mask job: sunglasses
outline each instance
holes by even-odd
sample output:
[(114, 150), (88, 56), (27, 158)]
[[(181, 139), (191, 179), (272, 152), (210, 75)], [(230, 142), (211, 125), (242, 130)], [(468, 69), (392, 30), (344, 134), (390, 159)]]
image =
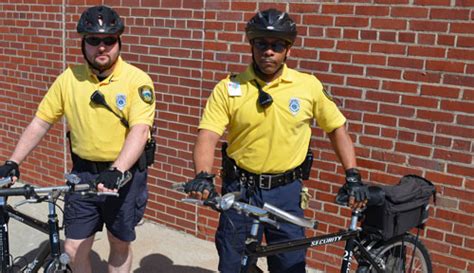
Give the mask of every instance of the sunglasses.
[(103, 38), (95, 37), (89, 37), (85, 38), (85, 40), (86, 43), (92, 46), (97, 46), (101, 44), (102, 42), (107, 46), (111, 46), (117, 43), (118, 39), (117, 37), (107, 37)]
[(281, 53), (285, 51), (287, 49), (288, 45), (288, 43), (282, 41), (278, 41), (271, 43), (267, 43), (269, 42), (259, 40), (255, 40), (252, 44), (256, 49), (263, 52), (271, 48), (271, 50), (277, 53)]

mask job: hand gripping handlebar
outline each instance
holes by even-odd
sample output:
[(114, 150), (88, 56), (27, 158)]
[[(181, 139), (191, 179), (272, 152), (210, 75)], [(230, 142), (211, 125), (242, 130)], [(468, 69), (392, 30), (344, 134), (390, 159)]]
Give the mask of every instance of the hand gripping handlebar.
[(86, 195), (89, 194), (95, 195), (118, 196), (118, 193), (114, 192), (98, 192), (94, 190), (96, 189), (91, 189), (89, 184), (77, 184), (80, 182), (80, 178), (72, 174), (66, 174), (65, 177), (68, 182), (64, 185), (60, 186), (40, 187), (36, 187), (26, 184), (21, 187), (6, 188), (5, 186), (13, 182), (12, 181), (11, 177), (0, 178), (0, 196), (24, 196), (28, 199), (38, 194), (46, 194), (54, 192), (60, 194), (58, 193), (70, 192), (74, 192)]
[[(225, 211), (232, 208), (247, 215), (258, 219), (258, 220), (278, 226), (278, 222), (285, 221), (299, 226), (313, 229), (317, 228), (318, 223), (314, 220), (298, 217), (267, 203), (261, 208), (242, 202), (237, 201), (240, 196), (240, 192), (231, 192), (233, 193), (228, 193), (222, 196), (218, 196), (207, 200), (200, 200), (189, 198), (182, 199), (183, 202), (209, 206), (214, 208), (217, 210)], [(271, 220), (276, 218), (278, 220)]]

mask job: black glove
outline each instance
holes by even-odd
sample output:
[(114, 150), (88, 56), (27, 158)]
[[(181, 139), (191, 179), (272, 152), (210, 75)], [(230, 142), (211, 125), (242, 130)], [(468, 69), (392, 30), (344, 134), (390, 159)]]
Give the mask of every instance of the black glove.
[(363, 184), (361, 178), (359, 171), (355, 168), (351, 168), (351, 169), (346, 170), (346, 182), (343, 187), (349, 196), (353, 196), (355, 197), (355, 201), (358, 202), (368, 199), (369, 195), (369, 193), (368, 186)]
[(20, 176), (19, 165), (15, 162), (10, 160), (6, 160), (4, 165), (0, 166), (0, 176), (1, 178), (6, 177), (15, 177), (19, 178)]
[(206, 172), (199, 172), (201, 173), (197, 174), (195, 178), (184, 184), (184, 190), (186, 193), (195, 192), (201, 192), (201, 193), (205, 190), (209, 190), (209, 198), (210, 198), (216, 195), (215, 186), (213, 182), (215, 175), (213, 174), (209, 174)]
[(127, 182), (129, 182), (132, 176), (130, 172), (128, 171), (127, 171), (123, 173), (116, 168), (111, 168), (109, 169), (101, 172), (98, 177), (94, 180), (93, 185), (98, 185), (96, 184), (102, 183), (106, 188), (111, 189), (119, 189), (124, 186)]

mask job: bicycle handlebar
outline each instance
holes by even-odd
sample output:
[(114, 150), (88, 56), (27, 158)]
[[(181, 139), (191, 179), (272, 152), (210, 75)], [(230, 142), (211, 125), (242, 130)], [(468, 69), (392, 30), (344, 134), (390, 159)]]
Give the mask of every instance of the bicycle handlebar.
[[(27, 199), (37, 194), (58, 193), (73, 192), (83, 194), (85, 195), (90, 194), (97, 195), (118, 196), (119, 194), (115, 192), (96, 192), (91, 189), (89, 184), (78, 184), (77, 178), (75, 181), (69, 182), (69, 178), (66, 185), (59, 186), (37, 187), (32, 186), (26, 183), (23, 187), (4, 188), (0, 188), (0, 196), (25, 196)], [(0, 187), (3, 185), (7, 185), (12, 182), (11, 177), (6, 177), (4, 178), (0, 178)], [(67, 176), (67, 177), (75, 178), (72, 176)]]
[(265, 203), (263, 207), (263, 209), (280, 218), (288, 222), (293, 223), (299, 226), (304, 227), (315, 229), (317, 228), (318, 224), (318, 222), (314, 220), (309, 219), (300, 217), (298, 217), (292, 214), (282, 210), (276, 207), (271, 205), (272, 204)]
[(0, 189), (0, 196), (22, 196), (29, 197), (35, 195), (33, 194), (38, 194), (54, 192), (70, 192), (68, 191), (81, 192), (88, 191), (90, 187), (88, 184), (81, 184), (77, 185), (67, 185), (61, 186), (39, 187), (34, 187), (30, 185), (26, 185), (21, 187), (16, 187), (10, 188)]
[(298, 217), (291, 214), (267, 203), (261, 208), (242, 202), (237, 201), (240, 196), (240, 192), (232, 192), (224, 195), (215, 197), (207, 200), (201, 200), (190, 198), (184, 198), (180, 201), (201, 205), (209, 206), (218, 211), (225, 211), (231, 208), (258, 219), (259, 221), (269, 223), (278, 226), (278, 221), (272, 220), (272, 216), (299, 226), (313, 229), (317, 229), (318, 222), (310, 219)]

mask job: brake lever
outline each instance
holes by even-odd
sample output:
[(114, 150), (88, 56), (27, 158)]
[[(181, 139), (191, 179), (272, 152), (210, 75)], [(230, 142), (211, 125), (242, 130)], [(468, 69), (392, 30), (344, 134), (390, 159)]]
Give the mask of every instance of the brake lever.
[(279, 223), (276, 221), (267, 217), (259, 217), (259, 221), (262, 222), (269, 224), (275, 227), (275, 228), (279, 230), (280, 228), (280, 223)]
[(83, 196), (111, 196), (118, 197), (120, 196), (118, 192), (106, 192), (92, 191), (82, 192), (80, 191), (76, 193), (78, 193)]
[(199, 205), (204, 205), (204, 201), (202, 200), (191, 198), (182, 198), (181, 201), (187, 203)]
[(22, 200), (15, 203), (13, 207), (16, 208), (17, 208), (23, 205), (28, 203), (31, 204), (35, 203), (39, 203), (45, 200), (47, 198), (43, 197), (40, 197), (42, 198), (31, 198)]
[(131, 181), (133, 176), (131, 172), (129, 171), (125, 171), (124, 174), (124, 176), (122, 180), (117, 184), (116, 189), (118, 190), (123, 187), (129, 182)]
[(99, 196), (111, 196), (118, 197), (120, 196), (118, 192), (96, 192), (95, 194)]

